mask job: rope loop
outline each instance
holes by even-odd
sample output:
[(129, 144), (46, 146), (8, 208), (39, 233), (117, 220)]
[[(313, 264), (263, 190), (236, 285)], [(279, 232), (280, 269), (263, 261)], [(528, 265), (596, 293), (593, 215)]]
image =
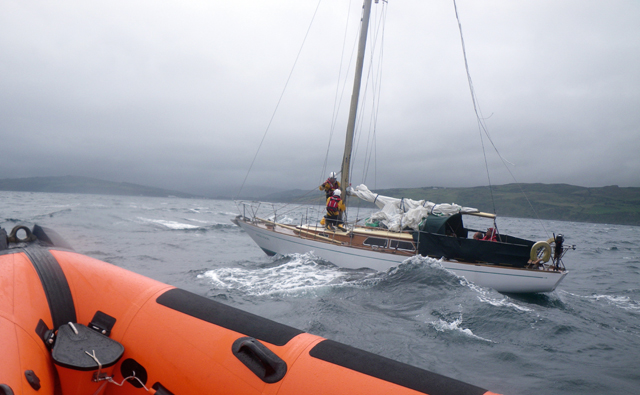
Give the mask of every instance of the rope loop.
[[(141, 386), (148, 392), (155, 395), (156, 391), (152, 388), (147, 388), (145, 384), (135, 375), (135, 371), (133, 371), (133, 374), (125, 378), (119, 383), (114, 380), (112, 376), (101, 376), (102, 363), (101, 363), (95, 354), (95, 350), (92, 350), (92, 354), (85, 350), (85, 353), (93, 359), (98, 365), (98, 371), (94, 375), (93, 382), (105, 381), (114, 384), (121, 387), (125, 384), (124, 383), (130, 379), (134, 379), (138, 381)], [(97, 392), (98, 393), (100, 392), (104, 385), (104, 383)]]

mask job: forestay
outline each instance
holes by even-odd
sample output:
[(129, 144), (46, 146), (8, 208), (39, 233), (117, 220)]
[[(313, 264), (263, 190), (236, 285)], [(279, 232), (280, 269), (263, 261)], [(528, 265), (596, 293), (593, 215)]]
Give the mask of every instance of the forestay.
[(479, 209), (465, 207), (452, 203), (437, 204), (426, 200), (416, 200), (405, 198), (401, 199), (380, 195), (370, 191), (366, 185), (361, 184), (354, 188), (351, 188), (351, 193), (363, 200), (374, 203), (381, 211), (374, 213), (370, 218), (370, 220), (381, 222), (390, 230), (395, 231), (400, 231), (407, 227), (418, 231), (421, 220), (429, 215), (448, 216), (459, 213), (478, 213)]

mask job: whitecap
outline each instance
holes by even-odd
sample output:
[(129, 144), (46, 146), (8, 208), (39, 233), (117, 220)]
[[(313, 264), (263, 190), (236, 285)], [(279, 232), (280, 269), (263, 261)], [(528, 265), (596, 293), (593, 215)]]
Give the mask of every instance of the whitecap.
[[(270, 215), (267, 219), (267, 220), (275, 222), (286, 225), (290, 225), (294, 223), (295, 219), (286, 215), (282, 216), (280, 216)], [(273, 220), (276, 219), (276, 221)]]
[(209, 222), (207, 221), (195, 219), (189, 218), (187, 218), (188, 221), (200, 223), (204, 224), (208, 224)]
[(168, 228), (176, 230), (195, 229), (199, 228), (197, 226), (178, 222), (174, 221), (161, 220), (157, 219), (151, 219), (140, 217), (137, 218), (143, 221), (161, 225)]
[(462, 316), (452, 322), (448, 322), (442, 319), (437, 320), (429, 323), (439, 332), (458, 332), (470, 337), (487, 342), (494, 343), (492, 340), (486, 339), (476, 335), (469, 329), (460, 327), (462, 321)]
[(339, 286), (346, 282), (345, 274), (335, 267), (317, 264), (318, 258), (311, 253), (290, 255), (293, 259), (281, 265), (273, 267), (251, 269), (226, 267), (210, 270), (198, 276), (198, 278), (207, 278), (214, 286), (225, 289), (233, 289), (242, 291), (250, 295), (265, 295), (285, 293), (290, 294), (304, 294), (328, 287)]
[(401, 273), (409, 268), (416, 267), (425, 267), (444, 271), (456, 277), (458, 277), (454, 272), (442, 266), (442, 260), (429, 257), (424, 257), (419, 255), (415, 255), (406, 259), (400, 264), (391, 268), (387, 269), (386, 274), (390, 276), (393, 276)]
[(478, 299), (482, 302), (487, 303), (493, 306), (500, 307), (505, 307), (512, 308), (516, 310), (526, 312), (531, 312), (535, 310), (516, 304), (510, 301), (506, 298), (498, 299), (493, 299), (483, 294), (478, 296)]
[(627, 296), (605, 295), (601, 295), (595, 294), (587, 296), (579, 295), (564, 291), (564, 293), (577, 297), (598, 302), (604, 302), (608, 304), (626, 310), (640, 311), (640, 303), (634, 300)]
[(591, 295), (586, 298), (591, 299), (598, 301), (603, 300), (610, 304), (623, 309), (628, 310), (640, 310), (640, 306), (638, 303), (627, 296), (602, 295)]

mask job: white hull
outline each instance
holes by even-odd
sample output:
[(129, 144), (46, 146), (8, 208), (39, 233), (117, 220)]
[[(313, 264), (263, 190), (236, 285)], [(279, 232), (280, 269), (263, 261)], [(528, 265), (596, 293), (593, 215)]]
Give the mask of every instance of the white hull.
[[(268, 254), (281, 254), (306, 253), (312, 251), (315, 255), (340, 267), (355, 269), (366, 267), (380, 271), (385, 271), (411, 257), (388, 253), (319, 241), (304, 239), (292, 233), (275, 232), (238, 219), (233, 221), (240, 227)], [(566, 275), (566, 271), (561, 272), (500, 267), (499, 266), (449, 261), (442, 259), (441, 263), (443, 267), (449, 270), (473, 283), (494, 289), (499, 292), (512, 293), (528, 293), (549, 292), (553, 291)]]
[(443, 259), (441, 262), (442, 266), (454, 272), (456, 275), (465, 277), (470, 282), (502, 292), (507, 293), (529, 293), (552, 292), (568, 273), (567, 271), (562, 272), (499, 267), (495, 266), (447, 261)]

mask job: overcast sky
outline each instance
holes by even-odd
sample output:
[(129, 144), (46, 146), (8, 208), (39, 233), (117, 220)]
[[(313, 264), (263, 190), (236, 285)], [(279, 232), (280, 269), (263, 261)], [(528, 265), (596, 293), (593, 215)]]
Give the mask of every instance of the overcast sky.
[[(0, 178), (79, 175), (201, 193), (218, 193), (222, 189), (236, 190), (245, 178), (262, 139), (268, 131), (245, 184), (284, 188), (314, 188), (331, 172), (340, 170), (350, 87), (343, 91), (345, 71), (350, 59), (362, 0), (319, 0), (151, 1), (58, 1), (0, 0)], [(483, 138), (492, 184), (519, 182), (565, 183), (583, 186), (640, 186), (640, 0), (457, 0), (471, 76), (480, 108), (493, 142), (507, 164), (505, 168), (488, 139)], [(387, 6), (373, 5), (371, 50), (375, 50), (373, 70), (366, 66), (368, 93), (376, 92), (375, 130), (375, 142), (365, 179), (370, 188), (438, 186), (459, 187), (488, 184), (482, 145), (469, 89), (452, 0), (389, 0)], [(372, 116), (367, 115), (361, 123), (356, 161), (365, 162), (372, 134)], [(364, 164), (355, 164), (353, 184), (363, 182)], [(342, 102), (333, 128), (334, 103)], [(293, 69), (307, 30), (308, 36)]]

